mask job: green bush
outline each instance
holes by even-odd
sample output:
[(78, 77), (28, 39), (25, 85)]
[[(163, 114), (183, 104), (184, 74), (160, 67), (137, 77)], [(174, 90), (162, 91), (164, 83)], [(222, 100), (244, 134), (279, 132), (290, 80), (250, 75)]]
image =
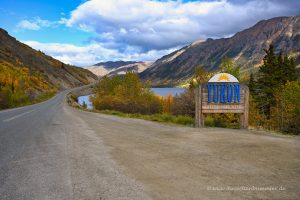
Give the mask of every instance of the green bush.
[(87, 105), (85, 101), (83, 101), (82, 106), (82, 107), (86, 109), (87, 107)]
[(175, 123), (177, 124), (188, 125), (193, 126), (195, 122), (194, 118), (186, 116), (178, 116), (176, 117), (175, 118)]
[(182, 115), (192, 117), (196, 116), (195, 115), (195, 94), (194, 89), (191, 89), (187, 90), (183, 93), (179, 95), (176, 95), (173, 99), (173, 103), (171, 106), (171, 113), (174, 115)]
[(212, 127), (216, 126), (215, 125), (215, 122), (213, 117), (212, 116), (209, 116), (205, 117), (205, 123), (204, 121), (205, 125), (205, 126)]
[(271, 109), (271, 114), (273, 125), (274, 128), (283, 132), (296, 134), (300, 134), (300, 85), (299, 81), (291, 81), (293, 82), (288, 82), (280, 89), (274, 94), (276, 103), (275, 104)]
[(147, 114), (162, 113), (162, 106), (159, 98), (151, 92), (150, 88), (141, 82), (136, 74), (131, 72), (127, 72), (125, 76), (120, 76), (116, 75), (112, 77), (103, 77), (99, 82), (95, 88), (95, 96), (90, 98), (93, 105), (96, 110), (115, 110), (120, 111), (124, 113), (134, 113)]

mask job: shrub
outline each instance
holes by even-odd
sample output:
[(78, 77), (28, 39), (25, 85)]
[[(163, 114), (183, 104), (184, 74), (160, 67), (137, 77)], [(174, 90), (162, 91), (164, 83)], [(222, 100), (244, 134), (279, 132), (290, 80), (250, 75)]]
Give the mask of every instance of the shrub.
[(176, 116), (166, 113), (164, 113), (160, 114), (160, 113), (148, 115), (144, 115), (136, 113), (123, 113), (118, 111), (110, 110), (102, 110), (101, 113), (114, 115), (122, 117), (126, 117), (142, 119), (152, 121), (167, 123), (171, 123), (183, 125), (188, 126), (194, 126), (194, 119), (190, 117), (186, 116)]
[[(262, 113), (260, 112), (258, 107), (257, 106), (256, 102), (250, 93), (249, 104), (249, 125), (253, 127), (260, 128), (264, 128), (270, 127), (270, 123), (266, 116)], [(271, 128), (267, 128), (269, 129)]]
[(84, 101), (83, 100), (82, 107), (86, 109), (87, 107), (87, 103)]
[(183, 93), (174, 97), (172, 106), (171, 107), (171, 113), (177, 116), (177, 115), (181, 115), (193, 117), (195, 116), (195, 94), (194, 89), (191, 89), (187, 90)]
[(175, 122), (178, 124), (193, 126), (195, 122), (194, 118), (193, 118), (186, 116), (178, 116), (175, 118)]
[(147, 114), (162, 113), (162, 107), (160, 99), (151, 92), (150, 88), (141, 82), (136, 74), (131, 72), (127, 72), (125, 76), (120, 76), (116, 75), (112, 77), (103, 77), (99, 82), (95, 88), (95, 96), (91, 97), (91, 101), (95, 109), (100, 110), (113, 110), (120, 111), (126, 113), (134, 113)]
[(170, 113), (173, 111), (171, 110), (174, 102), (174, 96), (172, 95), (168, 95), (166, 96), (160, 96), (161, 103), (162, 105), (162, 109), (163, 113)]
[(215, 113), (213, 114), (206, 114), (205, 117), (205, 126), (211, 127), (215, 127), (232, 128), (239, 128), (239, 121), (238, 114), (228, 113)]
[(275, 93), (275, 102), (276, 100), (275, 106), (271, 108), (271, 115), (273, 127), (275, 129), (277, 129), (283, 132), (298, 134), (300, 134), (300, 85), (299, 81), (291, 81), (293, 82), (288, 82), (280, 89)]

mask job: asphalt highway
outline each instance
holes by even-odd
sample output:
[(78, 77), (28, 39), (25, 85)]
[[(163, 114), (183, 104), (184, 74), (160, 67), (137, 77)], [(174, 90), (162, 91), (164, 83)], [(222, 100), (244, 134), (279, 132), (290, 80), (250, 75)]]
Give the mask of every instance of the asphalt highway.
[(141, 186), (133, 180), (122, 174), (120, 169), (115, 162), (111, 159), (107, 149), (103, 144), (100, 138), (78, 117), (74, 115), (73, 108), (68, 107), (65, 100), (65, 96), (67, 92), (63, 92), (48, 101), (34, 105), (14, 109), (0, 112), (0, 200), (6, 199), (10, 200), (15, 199), (35, 199), (39, 200), (50, 199), (148, 199), (147, 195), (142, 192)]

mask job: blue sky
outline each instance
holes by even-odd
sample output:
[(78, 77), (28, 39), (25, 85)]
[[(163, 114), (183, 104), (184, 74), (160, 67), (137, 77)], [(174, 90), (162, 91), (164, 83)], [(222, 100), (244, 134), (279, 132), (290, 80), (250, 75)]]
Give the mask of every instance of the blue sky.
[(277, 0), (238, 0), (166, 1), (144, 0), (27, 0), (1, 0), (0, 9), (0, 27), (6, 29), (12, 36), (36, 49), (40, 50), (64, 62), (81, 66), (87, 66), (101, 61), (118, 60), (137, 60), (152, 61), (181, 47), (197, 40), (204, 40), (210, 38), (228, 37), (235, 33), (251, 26), (260, 20), (280, 16), (289, 16), (300, 14), (300, 0), (294, 0), (281, 1)]
[(92, 34), (85, 32), (81, 31), (75, 28), (67, 28), (61, 25), (57, 25), (53, 27), (41, 28), (38, 31), (34, 30), (17, 28), (17, 24), (23, 20), (27, 20), (32, 21), (39, 18), (44, 20), (53, 21), (59, 21), (61, 18), (69, 16), (71, 11), (75, 9), (79, 5), (85, 1), (79, 0), (22, 0), (4, 0), (0, 5), (0, 21), (1, 27), (7, 30), (11, 34), (19, 40), (35, 40), (41, 42), (64, 42), (80, 45)]

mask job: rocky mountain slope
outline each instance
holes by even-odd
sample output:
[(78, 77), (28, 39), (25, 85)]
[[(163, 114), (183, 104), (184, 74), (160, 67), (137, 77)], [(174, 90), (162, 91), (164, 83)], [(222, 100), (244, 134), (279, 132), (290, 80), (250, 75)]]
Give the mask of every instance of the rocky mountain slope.
[(82, 85), (87, 84), (98, 79), (95, 75), (88, 70), (73, 66), (65, 64), (51, 57), (46, 55), (42, 51), (37, 51), (26, 45), (18, 41), (14, 38), (9, 35), (5, 30), (0, 28), (0, 64), (9, 68), (11, 67), (26, 68), (29, 70), (30, 74), (40, 74), (50, 86), (59, 89), (64, 89)]
[(150, 62), (145, 62), (127, 61), (111, 61), (107, 62), (102, 62), (86, 68), (98, 76), (101, 77), (105, 75), (111, 76), (115, 74), (124, 74), (129, 71), (135, 72), (136, 73), (140, 73), (149, 67), (152, 63)]
[(141, 73), (142, 78), (149, 81), (154, 85), (177, 85), (191, 78), (196, 66), (201, 65), (210, 70), (216, 70), (224, 56), (234, 59), (235, 64), (240, 65), (243, 71), (251, 70), (260, 65), (265, 54), (263, 49), (267, 48), (272, 43), (274, 46), (276, 51), (296, 57), (296, 63), (300, 63), (300, 15), (292, 17), (279, 17), (267, 20), (260, 21), (252, 27), (237, 33), (233, 36), (229, 38), (213, 39), (208, 39), (204, 42), (198, 41), (159, 59), (148, 69)]

